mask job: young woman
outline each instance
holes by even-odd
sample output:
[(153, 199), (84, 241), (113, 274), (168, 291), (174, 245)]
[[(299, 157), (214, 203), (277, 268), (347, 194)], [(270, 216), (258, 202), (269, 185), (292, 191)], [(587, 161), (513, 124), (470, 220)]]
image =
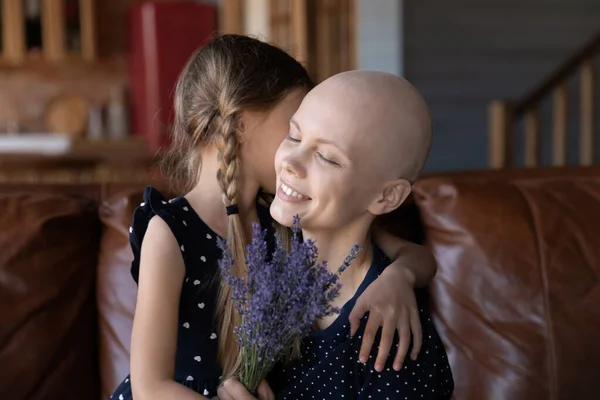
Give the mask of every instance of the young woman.
[[(341, 288), (339, 296), (332, 303), (341, 310), (339, 315), (332, 315), (315, 322), (315, 330), (303, 340), (300, 356), (274, 369), (268, 378), (270, 386), (281, 400), (326, 399), (354, 400), (359, 399), (450, 400), (454, 384), (445, 350), (429, 315), (426, 290), (418, 290), (417, 299), (424, 337), (423, 346), (417, 360), (407, 360), (400, 371), (394, 371), (389, 363), (383, 371), (375, 370), (374, 354), (364, 363), (356, 361), (367, 320), (362, 321), (356, 336), (349, 336), (349, 312), (358, 297), (384, 273), (389, 262), (370, 235), (371, 225), (376, 216), (388, 213), (399, 207), (411, 191), (411, 184), (417, 177), (427, 157), (431, 141), (431, 124), (426, 104), (418, 92), (407, 81), (387, 73), (367, 71), (352, 71), (336, 75), (319, 85), (308, 94), (291, 120), (289, 136), (278, 149), (275, 160), (278, 188), (270, 213), (282, 225), (292, 225), (294, 216), (299, 215), (303, 237), (313, 239), (318, 247), (319, 256), (334, 273), (354, 245), (359, 244), (362, 250), (358, 256), (340, 276)], [(253, 397), (235, 380), (230, 378), (219, 390), (219, 400), (245, 400)], [(267, 385), (263, 385), (261, 395), (265, 398), (274, 398)], [(393, 352), (398, 351), (399, 341), (394, 341)]]

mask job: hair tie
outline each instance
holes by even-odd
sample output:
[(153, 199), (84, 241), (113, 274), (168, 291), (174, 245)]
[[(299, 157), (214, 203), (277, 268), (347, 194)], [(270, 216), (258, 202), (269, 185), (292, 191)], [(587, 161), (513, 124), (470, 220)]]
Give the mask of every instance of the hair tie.
[(233, 205), (226, 206), (226, 212), (228, 216), (231, 215), (239, 214), (239, 208), (237, 204), (233, 204)]

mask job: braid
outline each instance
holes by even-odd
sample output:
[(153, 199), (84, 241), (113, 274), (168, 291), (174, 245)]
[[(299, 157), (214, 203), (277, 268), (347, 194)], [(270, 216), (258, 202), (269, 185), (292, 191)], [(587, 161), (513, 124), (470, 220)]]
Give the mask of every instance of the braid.
[[(225, 117), (221, 116), (220, 133), (217, 146), (220, 165), (218, 173), (218, 180), (223, 193), (223, 201), (226, 206), (237, 205), (239, 200), (241, 162), (239, 156), (239, 142), (237, 136), (238, 120), (235, 112), (230, 112)], [(234, 328), (240, 325), (241, 319), (235, 308), (232, 298), (232, 288), (221, 280), (218, 302), (219, 308), (221, 310), (220, 323), (219, 359), (223, 368), (223, 377), (226, 379), (237, 374), (241, 364), (241, 354), (239, 344), (235, 337)], [(228, 247), (233, 252), (235, 263), (232, 267), (231, 273), (235, 276), (241, 277), (245, 270), (245, 249), (246, 243), (242, 221), (239, 214), (228, 215), (229, 222), (227, 239)]]
[(239, 178), (241, 167), (239, 157), (239, 143), (237, 137), (237, 120), (234, 113), (230, 113), (229, 115), (222, 119), (221, 126), (221, 135), (219, 148), (220, 168), (218, 178), (223, 194), (223, 200), (226, 205), (237, 204), (239, 192)]

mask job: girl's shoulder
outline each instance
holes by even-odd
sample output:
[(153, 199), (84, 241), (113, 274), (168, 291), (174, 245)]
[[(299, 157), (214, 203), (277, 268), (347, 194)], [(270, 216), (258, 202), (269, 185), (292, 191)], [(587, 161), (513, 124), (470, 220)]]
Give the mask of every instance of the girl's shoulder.
[(210, 259), (220, 258), (221, 252), (217, 245), (217, 236), (202, 220), (183, 196), (168, 199), (156, 188), (149, 186), (144, 191), (142, 203), (135, 209), (131, 226), (129, 230), (130, 236), (130, 243), (133, 251), (134, 259), (132, 263), (131, 271), (134, 281), (138, 282), (141, 246), (148, 229), (151, 220), (156, 217), (162, 220), (170, 232), (177, 242), (182, 257), (187, 268), (192, 265), (205, 262)]

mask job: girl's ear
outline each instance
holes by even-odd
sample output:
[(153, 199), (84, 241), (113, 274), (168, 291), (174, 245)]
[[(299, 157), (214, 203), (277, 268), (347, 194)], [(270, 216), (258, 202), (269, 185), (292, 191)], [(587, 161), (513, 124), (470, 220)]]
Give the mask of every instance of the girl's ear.
[(236, 130), (238, 142), (241, 145), (245, 143), (248, 139), (247, 135), (245, 132), (245, 127), (250, 125), (253, 123), (253, 119), (252, 115), (245, 111), (241, 111), (237, 119), (237, 123)]
[(384, 187), (380, 194), (371, 205), (368, 210), (375, 215), (380, 215), (392, 212), (400, 206), (406, 199), (412, 191), (412, 186), (409, 181), (403, 179), (399, 179), (387, 183)]

